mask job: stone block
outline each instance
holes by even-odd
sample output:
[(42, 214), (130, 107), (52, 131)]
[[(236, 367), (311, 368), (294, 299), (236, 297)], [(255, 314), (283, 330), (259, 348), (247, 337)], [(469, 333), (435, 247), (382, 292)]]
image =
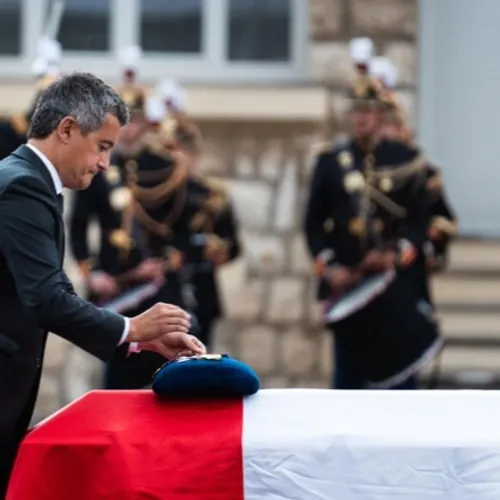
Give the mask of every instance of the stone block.
[(222, 144), (209, 141), (206, 141), (203, 146), (203, 154), (199, 157), (198, 168), (203, 174), (212, 175), (228, 175), (230, 168), (227, 153), (227, 148)]
[(238, 357), (256, 370), (259, 375), (264, 375), (273, 372), (276, 368), (277, 361), (276, 357), (278, 337), (278, 332), (274, 329), (266, 325), (261, 325), (257, 324), (246, 328), (240, 331), (238, 335), (238, 342), (239, 346), (238, 353)]
[(273, 195), (273, 190), (271, 186), (261, 181), (237, 180), (227, 181), (234, 204), (236, 214), (241, 224), (251, 228), (256, 228), (260, 229), (269, 225), (271, 217), (271, 206)]
[(333, 363), (333, 358), (334, 354), (333, 347), (333, 334), (328, 331), (324, 331), (320, 333), (321, 337), (321, 342), (319, 366), (319, 370), (320, 374), (328, 380), (332, 377)]
[(70, 343), (64, 339), (53, 334), (49, 334), (44, 358), (44, 368), (55, 371), (59, 370), (63, 365), (65, 361), (66, 355), (68, 351), (71, 347)]
[(311, 36), (313, 40), (326, 40), (331, 39), (340, 33), (343, 27), (344, 6), (345, 2), (342, 0), (312, 0), (309, 2), (310, 8), (310, 24)]
[(275, 181), (281, 177), (284, 164), (284, 145), (282, 140), (271, 140), (263, 143), (263, 150), (260, 155), (258, 163), (258, 170), (261, 177), (269, 181)]
[(261, 280), (254, 279), (250, 281), (247, 277), (247, 266), (243, 259), (237, 261), (224, 267), (219, 273), (221, 296), (224, 306), (226, 317), (233, 320), (254, 320), (262, 313), (265, 289), (266, 284)]
[(300, 378), (291, 386), (294, 388), (318, 389), (330, 389), (330, 382), (327, 378), (322, 379), (310, 378)]
[(418, 14), (417, 13), (417, 4), (416, 0), (351, 0), (353, 23), (355, 32), (358, 36), (389, 34), (400, 34), (413, 37), (416, 36)]
[(385, 45), (384, 55), (390, 59), (394, 63), (398, 70), (398, 83), (404, 85), (416, 86), (418, 84), (417, 79), (417, 48), (413, 43), (407, 42), (392, 42)]
[(63, 368), (60, 376), (61, 394), (64, 404), (66, 404), (80, 397), (89, 391), (95, 388), (95, 376), (96, 372), (101, 371), (104, 366), (104, 363), (88, 353), (77, 347), (72, 345), (68, 350)]
[(242, 239), (245, 250), (245, 255), (249, 270), (260, 273), (273, 272), (280, 272), (284, 269), (286, 256), (285, 251), (285, 241), (277, 235), (273, 234), (262, 234), (242, 231)]
[(348, 43), (338, 42), (315, 42), (310, 47), (309, 60), (311, 77), (316, 81), (329, 84), (348, 85), (352, 80), (355, 75), (353, 64), (350, 57)]
[(291, 264), (291, 268), (293, 272), (300, 273), (310, 274), (312, 271), (312, 261), (307, 249), (306, 241), (303, 232), (299, 232), (292, 237), (290, 246)]
[(348, 114), (349, 110), (351, 106), (352, 102), (348, 97), (346, 92), (332, 92), (330, 100), (330, 110), (334, 113), (334, 117), (338, 126), (343, 127), (347, 126)]
[(282, 176), (276, 190), (275, 196), (274, 217), (274, 229), (278, 231), (289, 231), (293, 229), (296, 223), (296, 213), (298, 190), (298, 172), (296, 159), (290, 158), (285, 165)]
[(61, 408), (63, 406), (61, 389), (58, 378), (53, 375), (45, 374), (42, 378), (41, 382), (34, 414), (36, 419), (45, 418)]
[(225, 353), (233, 353), (234, 351), (235, 339), (238, 333), (239, 327), (235, 322), (222, 319), (216, 323), (215, 327), (213, 330), (212, 349), (214, 352)]
[(284, 332), (281, 338), (281, 352), (282, 356), (283, 372), (291, 376), (298, 376), (307, 377), (313, 372), (318, 362), (318, 348), (319, 342), (317, 338), (311, 338), (307, 336), (303, 330), (294, 327)]
[(271, 377), (266, 377), (261, 380), (261, 389), (272, 389), (289, 388), (291, 385), (290, 381), (287, 377), (283, 376), (269, 376)]
[(301, 278), (287, 277), (273, 279), (270, 288), (270, 295), (267, 307), (267, 316), (270, 321), (283, 322), (295, 322), (302, 319), (304, 312), (304, 282)]

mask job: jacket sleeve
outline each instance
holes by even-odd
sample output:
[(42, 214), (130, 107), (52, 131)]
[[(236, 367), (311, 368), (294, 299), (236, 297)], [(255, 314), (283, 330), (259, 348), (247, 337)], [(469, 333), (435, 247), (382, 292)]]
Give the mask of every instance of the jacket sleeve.
[(57, 215), (44, 200), (48, 195), (40, 182), (30, 176), (14, 180), (0, 196), (0, 252), (13, 279), (20, 299), (26, 311), (40, 327), (63, 337), (90, 353), (103, 360), (108, 359), (120, 342), (126, 326), (123, 317), (98, 308), (78, 297), (75, 293), (66, 275), (62, 269), (62, 257), (57, 247), (58, 225)]
[(326, 154), (321, 154), (318, 158), (314, 169), (307, 199), (303, 226), (307, 245), (311, 257), (315, 259), (317, 257), (328, 248), (327, 234), (325, 230), (325, 223), (329, 216), (328, 209), (328, 197), (332, 196), (332, 192), (328, 192), (328, 169), (332, 167), (332, 158)]
[(232, 261), (239, 257), (241, 253), (241, 246), (238, 231), (238, 224), (232, 204), (229, 204), (225, 211), (217, 221), (214, 228), (214, 232), (221, 238), (228, 243), (229, 248), (228, 255), (228, 260)]
[(426, 186), (426, 182), (425, 173), (423, 172), (416, 175), (413, 180), (414, 186), (413, 194), (407, 208), (407, 212), (405, 228), (403, 234), (403, 238), (407, 240), (416, 248), (422, 248), (427, 240), (427, 236), (430, 220), (430, 215), (428, 197), (428, 192)]

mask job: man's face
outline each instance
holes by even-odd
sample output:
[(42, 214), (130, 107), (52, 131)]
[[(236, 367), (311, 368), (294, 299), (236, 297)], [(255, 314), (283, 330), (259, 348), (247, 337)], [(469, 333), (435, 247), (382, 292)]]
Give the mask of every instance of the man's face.
[(62, 150), (60, 161), (61, 166), (60, 173), (63, 183), (67, 188), (80, 190), (85, 189), (90, 185), (95, 175), (100, 171), (105, 171), (109, 168), (111, 151), (118, 139), (121, 127), (118, 119), (113, 115), (107, 113), (101, 127), (96, 131), (83, 135), (75, 121), (70, 121), (62, 127), (61, 132), (65, 146)]
[(378, 125), (379, 119), (377, 111), (368, 107), (366, 108), (355, 108), (350, 113), (350, 120), (352, 132), (356, 137), (366, 137), (371, 136), (376, 133)]

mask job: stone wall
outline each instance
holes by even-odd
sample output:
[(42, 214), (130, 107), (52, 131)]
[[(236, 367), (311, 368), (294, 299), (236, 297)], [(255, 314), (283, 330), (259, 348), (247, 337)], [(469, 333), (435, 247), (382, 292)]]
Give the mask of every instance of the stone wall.
[[(311, 0), (310, 73), (314, 80), (326, 86), (330, 96), (324, 123), (251, 122), (201, 123), (207, 147), (202, 167), (205, 172), (223, 180), (229, 187), (240, 222), (244, 254), (239, 260), (222, 271), (220, 276), (226, 309), (226, 318), (218, 325), (215, 350), (228, 352), (250, 363), (261, 375), (265, 387), (327, 387), (331, 370), (331, 338), (318, 328), (318, 312), (314, 297), (314, 285), (300, 227), (314, 144), (342, 131), (344, 114), (348, 104), (345, 95), (346, 87), (353, 75), (348, 48), (349, 39), (354, 36), (372, 36), (379, 53), (385, 53), (397, 63), (400, 73), (400, 95), (412, 119), (415, 111), (416, 42), (416, 0)], [(41, 394), (37, 409), (37, 418), (44, 416), (98, 384), (101, 364), (78, 349), (55, 337), (50, 339)], [(68, 258), (67, 269), (73, 276), (74, 267)]]

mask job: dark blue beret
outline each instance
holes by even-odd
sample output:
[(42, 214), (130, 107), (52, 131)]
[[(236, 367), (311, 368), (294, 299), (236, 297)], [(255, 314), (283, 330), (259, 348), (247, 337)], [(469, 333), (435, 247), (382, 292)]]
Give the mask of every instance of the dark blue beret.
[(168, 397), (242, 397), (254, 394), (260, 389), (260, 383), (258, 375), (251, 367), (240, 361), (232, 358), (226, 354), (207, 354), (198, 356), (179, 358), (166, 363), (154, 374), (152, 389), (159, 396)]

